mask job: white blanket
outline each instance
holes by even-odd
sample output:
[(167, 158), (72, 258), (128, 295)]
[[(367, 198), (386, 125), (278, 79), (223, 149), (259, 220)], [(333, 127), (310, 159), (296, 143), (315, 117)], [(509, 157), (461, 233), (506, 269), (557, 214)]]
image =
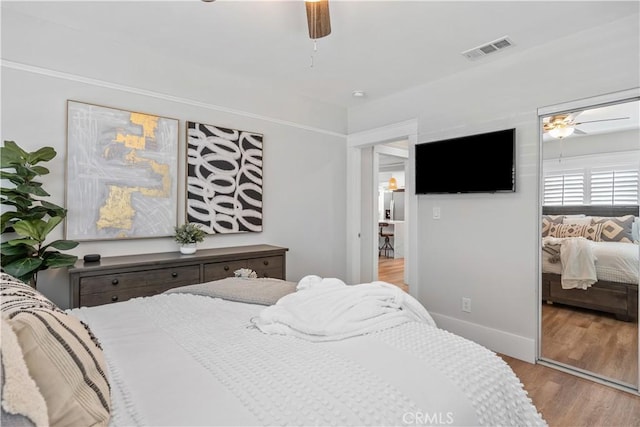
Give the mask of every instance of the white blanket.
[(562, 289), (587, 289), (597, 281), (596, 266), (595, 267), (596, 258), (593, 253), (591, 246), (590, 241), (582, 237), (557, 238), (548, 236), (543, 238), (543, 246), (548, 245), (560, 245), (560, 260), (562, 265), (561, 280)]
[(89, 325), (104, 349), (111, 386), (113, 412), (109, 427), (154, 426), (270, 426), (277, 425), (312, 426), (367, 426), (436, 425), (465, 426), (546, 426), (515, 375), (503, 360), (484, 347), (451, 333), (421, 322), (408, 322), (393, 328), (344, 340), (316, 343), (289, 336), (262, 334), (249, 321), (265, 307), (196, 295), (175, 293), (132, 299), (125, 302), (70, 310)]
[[(590, 241), (590, 245), (593, 253), (597, 260), (595, 264), (597, 277), (599, 281), (605, 281), (636, 284), (640, 283), (639, 279), (640, 273), (640, 250), (638, 244), (618, 242), (598, 242)], [(560, 262), (554, 263), (550, 261), (552, 256), (543, 251), (542, 268), (543, 272), (548, 273), (561, 274), (562, 265)]]
[(259, 317), (252, 321), (263, 333), (294, 336), (311, 341), (333, 341), (386, 329), (409, 321), (423, 322), (436, 327), (432, 318), (424, 307), (410, 295), (393, 285), (380, 281), (349, 286), (338, 279), (331, 278), (325, 279), (310, 274), (299, 281), (297, 291), (282, 298), (274, 305), (262, 310)]

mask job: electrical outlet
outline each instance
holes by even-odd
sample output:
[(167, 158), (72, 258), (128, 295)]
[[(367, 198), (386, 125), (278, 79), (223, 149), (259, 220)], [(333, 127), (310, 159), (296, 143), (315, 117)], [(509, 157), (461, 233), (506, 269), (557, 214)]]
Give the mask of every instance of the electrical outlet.
[(465, 297), (463, 297), (462, 300), (462, 311), (470, 313), (471, 311), (471, 298)]

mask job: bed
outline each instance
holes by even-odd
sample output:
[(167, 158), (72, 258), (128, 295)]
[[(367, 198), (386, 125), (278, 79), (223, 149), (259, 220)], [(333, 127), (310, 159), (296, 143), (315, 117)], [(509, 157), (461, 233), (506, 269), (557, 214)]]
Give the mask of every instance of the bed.
[[(543, 211), (542, 234), (542, 300), (548, 303), (556, 303), (610, 313), (620, 320), (627, 321), (638, 320), (638, 289), (640, 265), (638, 239), (638, 206), (566, 206), (556, 207), (544, 206)], [(576, 255), (567, 262), (560, 260), (560, 248), (566, 249), (566, 254), (573, 250)], [(578, 285), (572, 286), (570, 282), (571, 278), (577, 279)], [(578, 269), (576, 263), (585, 263)], [(593, 259), (592, 267), (588, 259)], [(546, 246), (548, 242), (555, 245)]]
[[(22, 357), (43, 398), (37, 400), (32, 386), (28, 405), (7, 404), (3, 385), (3, 425), (107, 425), (111, 426), (266, 425), (479, 425), (546, 426), (513, 371), (498, 355), (477, 344), (438, 328), (422, 305), (399, 288), (382, 282), (348, 286), (338, 280), (308, 276), (296, 283), (273, 279), (234, 278), (172, 289), (163, 294), (106, 305), (62, 311), (40, 294), (3, 273), (2, 278), (2, 337), (3, 381), (11, 379), (15, 391), (18, 355), (29, 340), (41, 341), (39, 348), (49, 349), (35, 356), (26, 351)], [(32, 365), (47, 366), (47, 370), (31, 370)], [(16, 383), (21, 387), (30, 381), (24, 378)]]

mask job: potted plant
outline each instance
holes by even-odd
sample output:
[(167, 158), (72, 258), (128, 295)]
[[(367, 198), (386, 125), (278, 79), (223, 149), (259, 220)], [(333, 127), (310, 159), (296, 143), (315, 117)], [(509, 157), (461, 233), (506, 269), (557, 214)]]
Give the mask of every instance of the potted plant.
[(0, 244), (1, 264), (3, 271), (37, 288), (38, 272), (46, 269), (68, 267), (76, 262), (77, 256), (62, 253), (58, 250), (68, 250), (76, 247), (78, 242), (67, 240), (57, 240), (45, 244), (48, 235), (67, 215), (66, 209), (42, 199), (49, 196), (37, 179), (50, 172), (47, 168), (37, 164), (52, 160), (58, 153), (51, 147), (44, 147), (32, 152), (28, 152), (19, 147), (14, 141), (4, 141), (4, 146), (0, 147), (0, 178), (5, 182), (12, 183), (11, 187), (0, 186), (1, 203), (3, 207), (0, 223), (1, 235), (12, 233)]
[(174, 228), (175, 232), (174, 238), (176, 242), (180, 244), (180, 252), (184, 254), (192, 254), (196, 252), (197, 243), (202, 242), (207, 233), (201, 228), (200, 224), (192, 223), (186, 223)]

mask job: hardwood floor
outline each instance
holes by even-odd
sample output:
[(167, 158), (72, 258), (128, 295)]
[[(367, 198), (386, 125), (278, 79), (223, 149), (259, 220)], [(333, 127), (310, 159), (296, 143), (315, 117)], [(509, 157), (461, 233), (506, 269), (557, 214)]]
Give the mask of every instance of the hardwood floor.
[(640, 426), (640, 398), (630, 393), (574, 376), (549, 367), (537, 364), (531, 364), (508, 356), (500, 355), (511, 367), (520, 379), (534, 404), (550, 427), (623, 427)]
[(404, 283), (404, 258), (394, 258), (378, 257), (378, 280), (387, 282), (398, 286), (405, 291), (408, 292), (408, 285)]
[[(529, 363), (504, 355), (499, 355), (514, 371), (520, 379), (534, 404), (550, 427), (640, 427), (640, 397), (542, 365)], [(404, 283), (404, 259), (398, 259), (379, 257), (378, 279), (397, 285), (408, 292), (408, 285)], [(590, 353), (589, 349), (599, 344), (605, 347), (628, 341), (623, 327), (622, 335), (615, 338), (596, 338), (592, 336), (588, 339), (583, 335), (573, 342), (581, 348), (570, 353), (575, 358), (579, 353), (585, 356)], [(566, 346), (570, 333), (558, 327), (563, 322), (556, 318), (556, 322), (548, 324), (556, 331), (555, 340)], [(628, 357), (619, 354), (620, 348), (608, 348), (607, 357)], [(552, 306), (544, 308), (544, 315), (550, 315), (559, 310), (560, 306)], [(617, 361), (631, 370), (626, 375), (633, 375), (633, 367), (638, 365), (627, 361)], [(593, 327), (593, 331), (602, 331), (609, 328)], [(585, 320), (572, 319), (580, 324), (585, 325)], [(606, 361), (598, 359), (599, 364), (608, 365)], [(609, 320), (601, 319), (600, 323), (608, 324)], [(634, 347), (637, 348), (637, 333)], [(634, 346), (634, 342), (629, 342), (628, 346)], [(549, 347), (548, 351), (556, 351)]]
[(608, 377), (632, 385), (637, 384), (638, 378), (638, 323), (617, 320), (613, 315), (596, 311), (565, 306), (558, 304), (542, 304), (542, 356), (546, 358), (560, 362)]

